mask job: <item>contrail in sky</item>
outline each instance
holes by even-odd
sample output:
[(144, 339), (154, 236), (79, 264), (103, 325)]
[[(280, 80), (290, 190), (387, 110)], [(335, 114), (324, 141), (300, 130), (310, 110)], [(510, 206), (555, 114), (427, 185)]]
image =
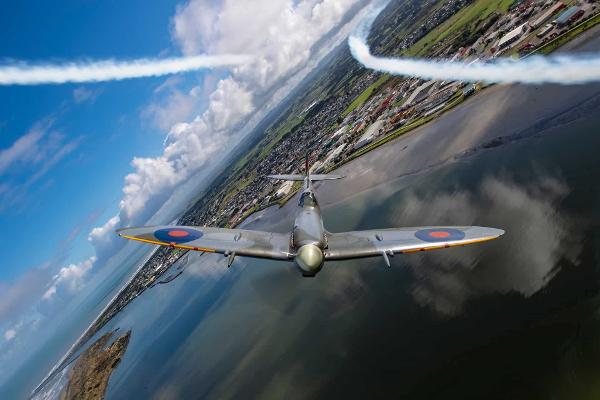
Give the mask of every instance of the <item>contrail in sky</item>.
[(238, 55), (225, 54), (221, 55), (202, 55), (176, 58), (156, 59), (140, 59), (128, 61), (122, 61), (108, 60), (92, 62), (75, 62), (60, 64), (30, 64), (18, 62), (0, 65), (0, 85), (28, 85), (74, 83), (110, 81), (146, 77), (154, 77), (208, 68), (235, 66), (251, 62), (252, 57), (245, 55)]
[(378, 57), (371, 54), (367, 42), (367, 38), (374, 20), (387, 5), (389, 0), (373, 5), (373, 10), (349, 37), (348, 42), (353, 57), (367, 68), (396, 75), (410, 76), (428, 79), (447, 80), (482, 81), (500, 83), (519, 83), (534, 84), (547, 83), (570, 84), (580, 84), (600, 81), (600, 58), (599, 54), (577, 55), (532, 56), (519, 60), (507, 58), (500, 58), (483, 62), (467, 63), (457, 61)]

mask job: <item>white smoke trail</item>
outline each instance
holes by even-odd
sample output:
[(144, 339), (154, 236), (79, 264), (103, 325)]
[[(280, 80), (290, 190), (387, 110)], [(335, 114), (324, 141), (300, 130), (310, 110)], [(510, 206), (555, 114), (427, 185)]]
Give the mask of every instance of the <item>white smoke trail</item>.
[(246, 55), (238, 55), (224, 54), (222, 55), (202, 55), (178, 58), (156, 59), (140, 59), (128, 61), (122, 61), (108, 60), (93, 62), (35, 65), (23, 63), (15, 63), (7, 65), (0, 65), (0, 85), (27, 85), (73, 83), (109, 81), (146, 77), (153, 77), (192, 71), (200, 69), (240, 65), (250, 62), (252, 58)]
[(447, 80), (478, 81), (501, 83), (515, 83), (538, 84), (542, 83), (579, 84), (600, 81), (600, 56), (596, 54), (580, 55), (533, 56), (520, 60), (500, 58), (484, 62), (466, 63), (453, 61), (406, 58), (392, 58), (373, 56), (370, 51), (366, 41), (373, 22), (389, 2), (389, 0), (373, 5), (373, 10), (368, 16), (348, 39), (349, 47), (354, 58), (367, 68), (396, 75), (417, 77), (426, 79)]

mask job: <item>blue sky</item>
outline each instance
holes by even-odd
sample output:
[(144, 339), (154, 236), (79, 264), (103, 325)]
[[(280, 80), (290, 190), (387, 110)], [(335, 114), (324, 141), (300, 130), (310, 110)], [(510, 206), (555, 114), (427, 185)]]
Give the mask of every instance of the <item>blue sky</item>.
[[(39, 124), (45, 132), (40, 144), (54, 154), (70, 143), (74, 149), (63, 157), (12, 202), (6, 194), (1, 201), (5, 204), (0, 211), (0, 225), (6, 229), (0, 247), (3, 257), (0, 280), (9, 281), (33, 266), (40, 265), (54, 255), (61, 238), (67, 239), (72, 230), (80, 227), (80, 234), (75, 238), (68, 261), (75, 261), (94, 252), (85, 237), (95, 222), (116, 211), (124, 176), (133, 156), (158, 154), (162, 148), (163, 134), (151, 124), (144, 121), (140, 111), (152, 96), (152, 90), (165, 79), (155, 78), (105, 83), (0, 87), (0, 149), (5, 150)], [(155, 57), (161, 54), (175, 53), (169, 33), (169, 18), (174, 14), (176, 1), (155, 1), (150, 8), (144, 1), (77, 1), (63, 2), (59, 8), (52, 2), (39, 1), (32, 3), (16, 2), (5, 6), (0, 18), (4, 33), (0, 37), (0, 58), (34, 61), (120, 58)], [(10, 166), (0, 177), (0, 182), (15, 191), (44, 166), (44, 161), (35, 162), (26, 159)]]

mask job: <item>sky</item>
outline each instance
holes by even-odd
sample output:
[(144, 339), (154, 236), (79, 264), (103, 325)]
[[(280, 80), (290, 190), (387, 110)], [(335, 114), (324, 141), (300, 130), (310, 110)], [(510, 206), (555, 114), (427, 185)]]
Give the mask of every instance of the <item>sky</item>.
[[(0, 364), (7, 365), (17, 353), (31, 348), (41, 326), (51, 327), (58, 304), (71, 304), (92, 288), (93, 278), (111, 258), (125, 251), (125, 243), (114, 234), (115, 228), (152, 222), (167, 223), (195, 193), (200, 179), (207, 179), (232, 148), (326, 56), (344, 41), (363, 15), (367, 0), (257, 0), (249, 2), (227, 0), (153, 1), (110, 1), (64, 1), (59, 8), (50, 2), (6, 2), (0, 15), (0, 66), (81, 63), (106, 60), (129, 61), (142, 58), (157, 59), (202, 55), (249, 54), (253, 60), (234, 66), (207, 68), (168, 76), (99, 82), (0, 86), (0, 216), (2, 261), (0, 265)], [(10, 374), (0, 367), (0, 387)]]

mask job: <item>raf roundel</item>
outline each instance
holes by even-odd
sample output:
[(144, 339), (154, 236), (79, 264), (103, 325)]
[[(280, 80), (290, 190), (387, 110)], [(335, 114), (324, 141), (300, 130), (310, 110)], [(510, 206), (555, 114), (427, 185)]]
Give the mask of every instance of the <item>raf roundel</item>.
[(179, 227), (175, 228), (168, 228), (156, 230), (153, 234), (156, 238), (162, 242), (180, 244), (189, 242), (200, 238), (204, 235), (201, 231), (194, 229)]
[(460, 240), (464, 239), (465, 235), (463, 231), (453, 228), (429, 228), (425, 229), (422, 229), (416, 232), (414, 236), (423, 241), (428, 242), (443, 242)]

